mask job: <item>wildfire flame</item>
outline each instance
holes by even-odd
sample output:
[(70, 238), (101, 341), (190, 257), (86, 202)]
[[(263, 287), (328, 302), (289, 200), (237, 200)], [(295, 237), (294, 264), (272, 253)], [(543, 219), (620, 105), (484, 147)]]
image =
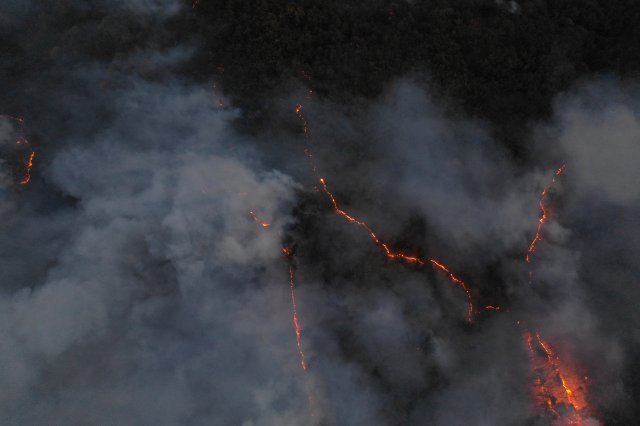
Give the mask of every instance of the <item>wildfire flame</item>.
[[(524, 334), (536, 378), (532, 387), (532, 392), (539, 407), (552, 414), (556, 420), (568, 425), (582, 425), (589, 417), (589, 410), (586, 397), (587, 377), (582, 378), (570, 364), (562, 363), (550, 343), (544, 340), (540, 332), (534, 334), (525, 330)], [(306, 146), (304, 151), (311, 162), (314, 174), (318, 177), (323, 191), (330, 199), (334, 212), (349, 222), (363, 228), (375, 244), (382, 249), (387, 259), (402, 261), (408, 264), (424, 266), (428, 263), (434, 268), (445, 272), (451, 282), (463, 289), (468, 301), (467, 319), (471, 323), (474, 313), (471, 291), (468, 286), (442, 263), (435, 259), (425, 259), (395, 250), (387, 243), (381, 240), (368, 224), (343, 210), (328, 187), (324, 177), (319, 177), (309, 148), (310, 130), (308, 122), (302, 110), (302, 104), (296, 104), (295, 112), (302, 124)], [(535, 234), (528, 248), (525, 261), (531, 264), (532, 256), (541, 240), (544, 226), (550, 216), (550, 210), (547, 204), (547, 200), (550, 190), (564, 172), (566, 167), (563, 163), (555, 172), (551, 182), (543, 189), (539, 203), (541, 213)], [(301, 345), (300, 332), (295, 305), (293, 269), (290, 265), (290, 279), (294, 317), (294, 322), (302, 367), (307, 370)], [(485, 310), (500, 311), (500, 306), (486, 305)], [(283, 253), (289, 257), (292, 253), (291, 248), (284, 248)], [(530, 283), (533, 275), (530, 271), (529, 276)]]
[[(294, 325), (294, 330), (295, 330), (297, 346), (300, 358), (300, 363), (303, 370), (307, 371), (308, 367), (302, 345), (302, 333), (298, 317), (295, 295), (295, 280), (294, 267), (290, 262), (289, 269), (289, 277), (292, 311), (292, 321)], [(293, 250), (289, 247), (283, 247), (282, 252), (287, 258), (291, 258), (293, 255)]]
[(261, 221), (253, 211), (249, 211), (249, 215), (250, 215), (254, 222), (258, 223), (261, 227), (265, 228), (269, 228), (271, 225), (271, 224), (267, 222)]
[[(578, 374), (574, 365), (566, 360), (562, 361), (549, 342), (544, 339), (539, 331), (534, 334), (529, 331), (523, 333), (529, 352), (531, 362), (535, 377), (532, 387), (532, 393), (535, 401), (540, 409), (549, 413), (555, 418), (554, 424), (583, 425), (589, 418), (590, 411), (587, 401), (587, 377)], [(535, 235), (529, 246), (525, 259), (526, 263), (531, 263), (531, 255), (535, 252), (537, 243), (542, 240), (542, 233), (544, 225), (550, 216), (550, 211), (547, 205), (547, 198), (550, 190), (564, 172), (567, 165), (563, 164), (555, 172), (551, 182), (543, 189), (539, 205), (541, 213)], [(532, 272), (529, 272), (529, 283), (532, 279)]]
[(446, 273), (450, 281), (464, 290), (468, 301), (467, 320), (472, 323), (474, 311), (471, 292), (468, 286), (459, 278), (455, 275), (442, 263), (434, 259), (423, 260), (419, 257), (395, 251), (386, 243), (382, 241), (372, 229), (364, 222), (350, 215), (345, 211), (340, 208), (334, 195), (328, 188), (324, 178), (319, 178), (320, 182), (324, 191), (330, 199), (332, 203), (334, 211), (351, 223), (355, 224), (365, 229), (375, 244), (382, 248), (387, 258), (391, 260), (400, 260), (410, 264), (415, 264), (422, 266), (428, 263), (433, 267)]
[[(307, 370), (307, 365), (304, 352), (302, 348), (301, 329), (298, 317), (295, 295), (295, 284), (294, 267), (290, 262), (289, 269), (289, 279), (292, 310), (293, 314), (292, 319), (296, 336), (297, 346), (300, 357), (300, 362), (303, 370)], [(272, 225), (259, 219), (254, 211), (249, 211), (249, 214), (254, 222), (258, 223), (263, 228), (268, 228)], [(284, 256), (290, 259), (293, 255), (293, 249), (289, 247), (283, 247), (281, 250)]]
[[(323, 190), (331, 201), (334, 211), (348, 221), (361, 227), (367, 232), (376, 245), (382, 248), (387, 258), (391, 260), (400, 260), (410, 264), (415, 264), (421, 266), (425, 266), (428, 262), (433, 267), (446, 273), (450, 281), (464, 290), (468, 301), (467, 320), (472, 323), (474, 312), (471, 292), (466, 283), (455, 275), (443, 264), (435, 259), (431, 259), (425, 260), (415, 256), (393, 250), (390, 245), (380, 239), (374, 231), (364, 222), (350, 215), (345, 211), (340, 208), (334, 195), (328, 188), (325, 180), (322, 176), (318, 178)], [(295, 113), (302, 124), (304, 137), (307, 146), (305, 147), (304, 152), (310, 161), (314, 173), (317, 177), (317, 168), (313, 160), (313, 156), (309, 147), (310, 131), (309, 123), (303, 112), (303, 105), (298, 103), (295, 108)]]
[(565, 172), (566, 165), (564, 164), (556, 170), (553, 178), (550, 184), (543, 189), (539, 203), (539, 207), (541, 211), (541, 215), (538, 221), (538, 224), (536, 232), (529, 246), (525, 259), (526, 263), (531, 263), (531, 255), (535, 252), (537, 244), (542, 240), (542, 230), (549, 217), (550, 213), (546, 203), (549, 191), (557, 181), (559, 177)]
[(18, 123), (19, 135), (16, 141), (16, 145), (20, 145), (28, 148), (28, 156), (23, 165), (24, 169), (22, 179), (17, 183), (20, 185), (25, 185), (29, 183), (31, 179), (31, 172), (33, 167), (34, 161), (36, 154), (30, 145), (28, 139), (24, 135), (24, 118), (22, 117), (3, 114), (0, 114), (0, 118), (4, 118)]
[(25, 185), (29, 183), (31, 179), (31, 172), (33, 165), (33, 161), (35, 157), (36, 153), (32, 150), (25, 164), (25, 175), (23, 179), (18, 183), (21, 185)]
[(577, 373), (570, 363), (562, 362), (550, 344), (543, 338), (539, 332), (534, 334), (525, 330), (524, 335), (535, 376), (532, 391), (536, 404), (543, 410), (548, 411), (560, 423), (575, 425), (582, 425), (589, 417), (589, 410), (586, 395), (587, 382), (588, 378)]

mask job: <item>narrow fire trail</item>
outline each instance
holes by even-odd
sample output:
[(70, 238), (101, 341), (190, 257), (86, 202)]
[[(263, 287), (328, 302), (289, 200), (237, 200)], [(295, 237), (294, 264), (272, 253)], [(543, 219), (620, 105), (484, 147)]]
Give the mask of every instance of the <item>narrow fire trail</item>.
[[(583, 399), (583, 394), (577, 394), (572, 388), (576, 389), (576, 387), (569, 383), (570, 378), (564, 374), (562, 372), (559, 365), (559, 359), (552, 349), (549, 343), (548, 343), (542, 338), (540, 333), (536, 333), (536, 338), (539, 344), (542, 348), (547, 356), (548, 364), (552, 369), (554, 374), (559, 378), (567, 400), (569, 404), (577, 410), (581, 410), (586, 404)], [(579, 400), (577, 399), (582, 396)]]
[[(587, 382), (588, 378), (578, 374), (576, 366), (566, 360), (562, 362), (550, 343), (543, 338), (540, 332), (533, 333), (525, 329), (523, 336), (528, 348), (532, 367), (535, 377), (531, 391), (535, 402), (542, 412), (547, 412), (553, 416), (555, 425), (583, 425), (587, 420), (591, 411), (587, 402)], [(563, 164), (555, 172), (551, 182), (543, 189), (539, 205), (541, 213), (535, 235), (529, 246), (525, 259), (526, 263), (531, 263), (531, 255), (535, 252), (537, 243), (542, 239), (543, 228), (550, 216), (550, 211), (547, 201), (549, 191), (565, 171), (567, 165)], [(532, 284), (533, 273), (529, 271), (529, 283)]]
[(24, 135), (24, 118), (5, 114), (0, 114), (0, 118), (11, 120), (18, 124), (18, 131), (19, 135), (15, 143), (22, 147), (19, 149), (23, 149), (26, 147), (28, 151), (27, 159), (22, 163), (23, 170), (21, 171), (22, 177), (18, 182), (19, 185), (27, 185), (31, 180), (31, 174), (36, 153), (31, 146), (28, 140)]
[[(303, 370), (307, 371), (307, 365), (304, 352), (302, 348), (301, 328), (298, 317), (295, 295), (295, 280), (294, 267), (291, 262), (291, 258), (293, 255), (293, 251), (288, 247), (283, 247), (282, 252), (287, 259), (289, 259), (289, 278), (292, 312), (292, 320), (296, 336), (297, 346), (300, 357), (300, 362)], [(263, 228), (269, 228), (271, 224), (261, 221), (253, 211), (248, 211), (253, 221)]]
[[(303, 104), (298, 103), (295, 109), (295, 113), (301, 123), (303, 128), (303, 132), (305, 143), (304, 153), (308, 160), (314, 175), (317, 179), (318, 172), (310, 147), (310, 129), (308, 121), (303, 111)], [(313, 91), (309, 90), (309, 95), (311, 95)]]
[(297, 313), (297, 307), (295, 297), (295, 278), (293, 265), (289, 265), (290, 284), (291, 298), (293, 314), (293, 322), (295, 329), (298, 350), (300, 357), (300, 363), (302, 368), (306, 371), (308, 367), (306, 361), (304, 352), (302, 348), (301, 329)]
[(539, 372), (534, 379), (533, 388), (533, 395), (537, 406), (544, 410), (547, 410), (556, 417), (560, 417), (559, 413), (555, 410), (553, 397), (551, 392), (548, 388), (543, 372), (546, 365), (544, 361), (544, 357), (541, 359), (534, 346), (533, 334), (527, 330), (522, 332), (529, 351), (529, 358), (535, 372)]
[[(289, 263), (289, 280), (291, 300), (292, 310), (292, 320), (296, 336), (297, 347), (300, 357), (300, 362), (303, 370), (307, 371), (308, 366), (307, 365), (304, 352), (302, 348), (302, 340), (300, 323), (298, 317), (295, 293), (295, 279), (294, 266), (292, 262), (293, 250), (288, 247), (283, 247), (281, 251)], [(270, 228), (271, 224), (260, 220), (259, 219), (254, 211), (249, 211), (249, 214), (253, 220), (255, 222), (264, 229)]]
[(550, 213), (546, 203), (549, 191), (557, 181), (559, 177), (565, 172), (566, 165), (564, 164), (556, 170), (553, 178), (550, 184), (543, 189), (539, 203), (539, 207), (541, 211), (541, 215), (538, 221), (537, 229), (533, 238), (528, 248), (525, 260), (529, 264), (531, 261), (531, 255), (535, 252), (537, 244), (542, 240), (542, 232), (545, 224), (549, 218)]
[(438, 269), (446, 273), (450, 281), (456, 285), (462, 288), (466, 295), (468, 301), (467, 320), (473, 322), (474, 309), (471, 292), (467, 284), (455, 275), (443, 264), (435, 259), (430, 259), (424, 260), (416, 256), (412, 256), (401, 252), (395, 251), (386, 243), (382, 241), (372, 229), (364, 222), (350, 215), (345, 211), (340, 208), (334, 195), (328, 188), (324, 178), (319, 178), (320, 182), (324, 191), (330, 199), (332, 203), (334, 211), (351, 223), (355, 224), (365, 229), (375, 244), (382, 248), (387, 258), (391, 260), (399, 260), (411, 264), (416, 264), (422, 267), (428, 263), (435, 269)]
[(471, 291), (465, 282), (459, 278), (453, 273), (443, 264), (435, 259), (424, 260), (418, 257), (395, 251), (388, 244), (381, 240), (373, 230), (364, 222), (359, 220), (340, 208), (332, 192), (327, 187), (326, 180), (322, 177), (318, 176), (318, 170), (315, 164), (312, 153), (309, 146), (310, 140), (310, 127), (303, 110), (303, 104), (297, 103), (295, 109), (295, 113), (302, 124), (305, 143), (305, 147), (304, 152), (310, 163), (315, 177), (318, 178), (323, 190), (331, 201), (335, 212), (350, 222), (355, 224), (365, 229), (375, 244), (382, 248), (388, 259), (393, 260), (399, 260), (409, 264), (415, 264), (421, 266), (425, 266), (428, 262), (433, 267), (446, 273), (450, 281), (463, 289), (468, 300), (467, 319), (469, 323), (473, 322), (474, 310)]
[(270, 223), (262, 221), (258, 218), (254, 211), (249, 211), (249, 215), (251, 216), (252, 220), (264, 228), (268, 228), (272, 225)]

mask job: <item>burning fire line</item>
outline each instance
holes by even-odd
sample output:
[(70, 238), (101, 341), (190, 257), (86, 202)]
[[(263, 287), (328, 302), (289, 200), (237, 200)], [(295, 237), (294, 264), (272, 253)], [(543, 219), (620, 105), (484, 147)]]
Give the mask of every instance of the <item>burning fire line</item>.
[(553, 351), (548, 343), (542, 338), (540, 333), (536, 333), (536, 338), (538, 342), (543, 349), (548, 359), (549, 364), (553, 369), (554, 372), (560, 380), (568, 401), (570, 405), (574, 407), (577, 410), (581, 410), (583, 406), (582, 402), (577, 400), (573, 390), (569, 387), (567, 378), (562, 373), (558, 364), (559, 359)]
[(565, 172), (566, 165), (564, 164), (556, 170), (552, 182), (543, 189), (539, 203), (539, 206), (541, 211), (541, 215), (538, 221), (538, 224), (536, 232), (529, 246), (525, 259), (527, 263), (531, 263), (531, 255), (535, 252), (537, 244), (542, 240), (542, 230), (549, 217), (550, 212), (546, 205), (546, 199), (551, 188), (557, 181), (559, 177)]
[[(295, 296), (295, 277), (293, 264), (290, 261), (289, 268), (289, 276), (292, 310), (293, 314), (292, 319), (294, 325), (296, 336), (297, 346), (300, 357), (300, 363), (303, 370), (307, 371), (308, 365), (307, 365), (304, 352), (302, 348), (302, 342), (301, 329), (298, 317)], [(283, 254), (289, 259), (294, 255), (290, 248), (286, 247), (282, 249)]]
[(473, 322), (474, 309), (471, 292), (466, 283), (455, 275), (442, 263), (434, 259), (424, 260), (418, 257), (395, 251), (386, 243), (381, 240), (377, 235), (366, 223), (355, 218), (340, 208), (333, 194), (329, 190), (323, 177), (318, 177), (317, 169), (311, 151), (308, 146), (310, 137), (310, 127), (303, 111), (303, 105), (298, 103), (295, 108), (295, 114), (302, 123), (304, 136), (307, 145), (304, 151), (310, 162), (315, 176), (319, 178), (323, 190), (330, 199), (335, 212), (349, 221), (365, 229), (375, 244), (383, 249), (387, 257), (391, 260), (400, 260), (410, 264), (415, 264), (422, 266), (429, 263), (434, 267), (446, 273), (450, 281), (464, 290), (468, 301), (467, 320)]
[[(540, 407), (545, 408), (555, 416), (560, 417), (554, 406), (553, 397), (551, 392), (546, 385), (546, 383), (540, 375), (537, 376), (533, 385), (535, 392), (536, 401)], [(524, 336), (529, 352), (530, 360), (535, 370), (544, 368), (544, 364), (540, 367), (535, 366), (540, 364), (537, 362), (536, 353), (531, 332), (525, 330)]]
[[(565, 424), (576, 425), (583, 425), (589, 413), (586, 395), (587, 377), (582, 378), (575, 370), (566, 364), (561, 365), (561, 360), (552, 347), (542, 336), (540, 332), (532, 333), (526, 329), (523, 334), (528, 348), (533, 369), (536, 375), (532, 388), (534, 398), (541, 409), (548, 411), (556, 420), (561, 421)], [(525, 259), (526, 263), (531, 263), (531, 255), (535, 252), (537, 243), (541, 241), (543, 228), (550, 216), (550, 212), (546, 203), (549, 191), (565, 171), (566, 165), (562, 164), (555, 172), (550, 184), (546, 186), (542, 192), (539, 204), (541, 213), (535, 235), (529, 246)], [(532, 280), (532, 272), (529, 272), (529, 284)], [(566, 410), (560, 410), (558, 406), (563, 406)]]
[(391, 260), (400, 260), (410, 264), (416, 264), (420, 266), (430, 263), (433, 267), (446, 273), (450, 281), (456, 285), (460, 286), (464, 291), (468, 300), (467, 321), (472, 322), (474, 311), (471, 292), (466, 283), (452, 273), (445, 265), (435, 259), (424, 260), (416, 256), (408, 255), (404, 253), (395, 251), (386, 243), (381, 240), (377, 235), (366, 223), (355, 218), (340, 208), (333, 194), (328, 188), (324, 178), (319, 178), (320, 182), (324, 191), (331, 200), (334, 210), (337, 214), (343, 217), (348, 221), (357, 225), (365, 229), (374, 243), (383, 249), (387, 258)]
[[(537, 376), (533, 386), (534, 393), (540, 406), (556, 418), (574, 425), (583, 425), (587, 414), (586, 391), (586, 379), (582, 385), (578, 374), (561, 367), (560, 360), (548, 342), (544, 340), (539, 332), (535, 333), (535, 341), (532, 333), (527, 330), (524, 334), (533, 367)], [(388, 259), (404, 261), (405, 263), (425, 266), (428, 262), (433, 267), (446, 273), (451, 282), (459, 286), (464, 290), (468, 300), (467, 318), (471, 323), (474, 312), (471, 292), (467, 285), (450, 271), (445, 265), (434, 259), (424, 260), (418, 257), (395, 251), (386, 243), (382, 241), (366, 222), (360, 220), (341, 209), (333, 193), (328, 189), (325, 179), (318, 176), (311, 152), (307, 145), (304, 151), (312, 164), (314, 174), (318, 177), (323, 190), (330, 200), (335, 213), (352, 223), (364, 229), (376, 245), (382, 249)], [(536, 251), (537, 244), (542, 240), (543, 227), (551, 215), (546, 201), (550, 190), (565, 170), (565, 164), (556, 170), (551, 183), (543, 189), (539, 205), (541, 212), (536, 232), (528, 248), (524, 261), (531, 263), (532, 254)], [(302, 366), (306, 371), (306, 365), (301, 345), (300, 331), (295, 304), (293, 267), (290, 265), (290, 280), (294, 318), (294, 322)], [(302, 105), (297, 103), (295, 112), (302, 124), (305, 139), (308, 145), (310, 130), (308, 122), (302, 111)], [(497, 311), (501, 308), (488, 304), (484, 309)], [(572, 411), (569, 413), (559, 410), (559, 404)], [(291, 253), (283, 249), (288, 257)]]
[(29, 155), (27, 159), (23, 165), (25, 170), (23, 178), (17, 183), (20, 185), (25, 185), (29, 183), (31, 179), (31, 173), (36, 153), (32, 148), (29, 143), (28, 139), (24, 135), (24, 118), (5, 114), (0, 114), (0, 117), (12, 120), (18, 123), (19, 132), (19, 136), (15, 143), (19, 145), (27, 146), (29, 150)]
[(254, 211), (249, 211), (249, 214), (253, 220), (255, 222), (264, 228), (268, 228), (272, 225), (270, 223), (262, 221), (258, 218)]
[[(289, 279), (292, 310), (293, 314), (292, 319), (296, 336), (297, 346), (300, 357), (300, 362), (303, 370), (307, 371), (308, 365), (307, 365), (304, 352), (302, 348), (302, 344), (301, 329), (298, 317), (295, 296), (295, 280), (294, 267), (291, 261), (289, 261)], [(269, 228), (272, 224), (261, 221), (253, 211), (249, 211), (249, 214), (253, 220), (255, 222), (263, 228), (265, 229)], [(281, 251), (287, 259), (291, 259), (293, 255), (293, 250), (288, 247), (283, 247)]]
[(575, 425), (582, 425), (586, 420), (589, 411), (586, 397), (587, 377), (582, 377), (573, 369), (562, 364), (561, 360), (552, 347), (538, 332), (534, 334), (529, 331), (525, 331), (524, 336), (529, 352), (531, 363), (536, 376), (532, 387), (535, 401), (540, 408), (549, 412), (556, 420)]
[[(543, 339), (540, 333), (535, 333), (535, 343), (531, 332), (525, 331), (524, 335), (529, 349), (531, 360), (537, 375), (534, 385), (534, 393), (540, 405), (557, 419), (561, 419), (577, 425), (583, 423), (587, 405), (584, 393), (587, 385), (574, 384), (579, 382), (577, 374), (568, 372), (561, 368), (559, 358), (552, 349), (550, 344)], [(471, 291), (465, 283), (451, 272), (445, 265), (434, 259), (423, 260), (422, 258), (395, 251), (372, 230), (367, 223), (351, 215), (341, 208), (332, 192), (328, 188), (326, 181), (323, 177), (318, 177), (323, 190), (330, 200), (335, 213), (341, 216), (348, 221), (364, 229), (376, 245), (382, 249), (388, 259), (404, 261), (405, 263), (425, 266), (428, 262), (433, 267), (446, 273), (451, 282), (459, 286), (464, 290), (468, 300), (467, 318), (471, 323), (474, 312)], [(565, 170), (565, 164), (556, 170), (551, 183), (544, 188), (539, 204), (541, 213), (535, 235), (529, 246), (525, 259), (527, 263), (531, 263), (531, 257), (542, 238), (543, 227), (551, 215), (546, 201), (550, 190)], [(306, 369), (302, 352), (293, 292), (293, 268), (290, 272), (292, 291), (292, 301), (294, 305), (294, 321), (302, 365)], [(310, 132), (308, 122), (302, 111), (302, 105), (298, 103), (295, 112), (302, 123), (305, 140), (308, 142)], [(570, 415), (565, 412), (561, 415), (558, 406), (561, 404), (571, 411)], [(304, 151), (313, 164), (312, 155), (307, 146)], [(484, 309), (498, 311), (499, 307), (488, 305)], [(313, 170), (317, 177), (317, 170), (314, 163)]]
[(25, 164), (25, 177), (18, 183), (21, 185), (25, 185), (29, 183), (31, 179), (31, 172), (33, 165), (33, 161), (36, 155), (35, 151), (31, 150), (29, 157), (26, 163)]
[(307, 365), (304, 352), (302, 348), (301, 335), (301, 329), (298, 318), (297, 312), (297, 308), (295, 300), (295, 280), (293, 266), (289, 265), (290, 282), (291, 298), (293, 310), (293, 321), (295, 329), (298, 350), (300, 357), (300, 362), (303, 370), (307, 371)]

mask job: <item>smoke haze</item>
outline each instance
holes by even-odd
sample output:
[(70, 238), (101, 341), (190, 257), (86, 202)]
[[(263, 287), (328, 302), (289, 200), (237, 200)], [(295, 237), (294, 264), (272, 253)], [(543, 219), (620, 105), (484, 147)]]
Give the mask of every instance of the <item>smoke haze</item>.
[[(0, 7), (2, 29), (0, 116), (0, 421), (8, 425), (406, 425), (568, 425), (568, 403), (556, 413), (539, 408), (532, 387), (541, 372), (531, 366), (548, 340), (562, 363), (583, 375), (588, 406), (581, 413), (582, 424), (633, 424), (639, 419), (640, 296), (637, 259), (640, 254), (640, 106), (636, 82), (613, 67), (609, 75), (571, 74), (582, 67), (566, 65), (562, 74), (540, 69), (534, 79), (549, 79), (548, 96), (530, 114), (506, 87), (483, 114), (476, 103), (489, 86), (470, 77), (463, 95), (453, 81), (442, 83), (442, 68), (415, 60), (411, 67), (368, 73), (378, 57), (362, 37), (363, 68), (353, 72), (370, 82), (369, 92), (354, 84), (336, 56), (333, 72), (320, 48), (316, 62), (298, 57), (287, 72), (278, 72), (285, 50), (261, 51), (246, 40), (278, 38), (269, 29), (301, 24), (302, 16), (324, 16), (306, 3), (282, 5), (292, 22), (267, 13), (241, 37), (229, 27), (253, 19), (255, 8), (222, 2), (134, 1), (96, 0), (88, 3), (8, 1)], [(537, 19), (532, 5), (489, 1), (477, 10), (479, 26), (494, 13), (501, 19)], [(424, 13), (422, 2), (393, 5), (354, 5), (397, 21), (409, 10)], [(381, 243), (399, 252), (442, 263), (449, 270), (388, 258)], [(208, 12), (218, 10), (237, 19), (227, 26), (201, 26)], [(525, 259), (544, 208), (550, 213), (529, 263)], [(25, 138), (37, 154), (30, 169), (15, 144)], [(474, 311), (471, 323), (467, 318), (467, 295), (451, 275), (469, 285)], [(523, 337), (530, 330), (540, 334), (538, 351), (529, 351)], [(513, 124), (499, 114), (506, 102), (522, 114)], [(331, 39), (334, 35), (303, 31), (307, 43)], [(460, 9), (451, 7), (428, 12), (448, 19)], [(19, 184), (15, 169), (31, 173), (29, 184)], [(262, 55), (256, 70), (235, 68)], [(296, 321), (302, 329), (297, 349)], [(386, 29), (373, 37), (397, 33)]]

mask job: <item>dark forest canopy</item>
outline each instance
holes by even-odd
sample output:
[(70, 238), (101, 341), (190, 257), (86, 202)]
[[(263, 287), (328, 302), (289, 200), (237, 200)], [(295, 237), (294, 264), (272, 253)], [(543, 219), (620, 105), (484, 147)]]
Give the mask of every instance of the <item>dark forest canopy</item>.
[[(208, 80), (215, 76), (234, 103), (254, 116), (262, 110), (270, 94), (280, 92), (294, 78), (313, 88), (319, 95), (335, 102), (349, 104), (364, 98), (374, 98), (395, 78), (406, 76), (422, 81), (454, 107), (469, 115), (488, 121), (503, 141), (520, 151), (526, 123), (548, 117), (553, 97), (581, 78), (610, 73), (626, 78), (640, 73), (640, 49), (630, 47), (640, 45), (640, 3), (631, 0), (609, 1), (604, 0), (530, 1), (510, 2), (490, 0), (460, 1), (400, 1), (370, 0), (282, 1), (201, 0), (195, 3), (186, 2), (182, 12), (168, 21), (142, 20), (125, 10), (67, 1), (49, 2), (30, 18), (28, 44), (24, 42), (25, 34), (15, 34), (8, 24), (0, 42), (4, 60), (12, 64), (2, 77), (10, 80), (42, 68), (47, 61), (63, 61), (70, 55), (85, 55), (97, 61), (116, 61), (129, 53), (151, 46), (168, 48), (187, 41), (194, 46), (195, 57), (182, 71), (195, 79)], [(61, 35), (56, 39), (49, 39), (52, 28)]]
[(241, 104), (249, 108), (271, 90), (292, 76), (309, 75), (314, 89), (322, 95), (339, 102), (350, 102), (356, 97), (375, 97), (392, 78), (409, 74), (425, 81), (442, 94), (455, 100), (467, 113), (490, 121), (499, 128), (511, 128), (548, 115), (552, 97), (580, 78), (598, 73), (614, 73), (624, 76), (640, 71), (640, 50), (627, 48), (640, 42), (640, 3), (632, 1), (523, 1), (513, 5), (492, 1), (307, 1), (203, 1), (195, 9), (195, 31), (208, 46), (207, 55), (203, 60), (209, 73), (224, 70), (220, 76), (225, 87)]

